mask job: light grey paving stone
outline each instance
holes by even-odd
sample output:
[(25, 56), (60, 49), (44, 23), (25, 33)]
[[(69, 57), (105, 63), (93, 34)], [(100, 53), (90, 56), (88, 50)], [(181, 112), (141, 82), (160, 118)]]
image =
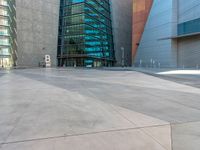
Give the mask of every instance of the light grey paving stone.
[(106, 104), (99, 101), (94, 100), (79, 94), (54, 87), (47, 89), (41, 90), (39, 96), (35, 95), (36, 99), (35, 98), (26, 112), (17, 124), (15, 128), (8, 138), (6, 142), (20, 141), (33, 139), (53, 137), (68, 135), (87, 133), (111, 130), (131, 128), (137, 127), (131, 123), (126, 119), (115, 111), (113, 108)]
[(199, 150), (200, 146), (200, 122), (193, 122), (189, 123), (186, 123), (182, 124), (172, 125), (172, 132), (173, 146), (173, 150)]
[[(200, 104), (199, 98), (200, 94), (200, 89), (179, 84), (136, 72), (124, 71), (109, 71), (89, 69), (73, 69), (36, 69), (14, 70), (7, 72), (4, 71), (0, 78), (0, 142), (12, 142), (35, 139), (37, 141), (3, 144), (3, 150), (44, 149), (46, 146), (48, 150), (57, 149), (61, 150), (67, 147), (77, 149), (91, 149), (95, 147), (97, 150), (102, 148), (111, 150), (119, 148), (122, 149), (144, 150), (147, 146), (150, 150), (159, 149), (168, 149), (169, 141), (166, 141), (169, 129), (155, 128), (166, 123), (185, 123), (179, 126), (174, 125), (172, 128), (173, 141), (172, 142), (175, 150), (196, 149), (199, 147), (199, 124), (186, 124), (189, 122), (200, 121), (200, 112), (199, 108)], [(100, 134), (93, 134), (81, 136), (75, 136), (63, 138), (56, 138), (61, 136), (76, 135), (88, 133), (102, 132), (103, 131), (110, 131)], [(39, 138), (50, 138), (51, 136), (57, 139), (39, 140)], [(134, 129), (140, 127), (148, 127), (153, 126), (144, 130)], [(128, 130), (126, 131), (113, 132), (117, 130)], [(83, 143), (82, 146), (78, 144), (79, 142)]]
[(137, 127), (140, 128), (147, 127), (158, 126), (169, 125), (170, 123), (153, 117), (140, 113), (133, 111), (129, 109), (127, 109), (113, 105), (111, 105), (113, 108), (123, 116), (129, 120), (131, 122)]
[(8, 105), (9, 106), (5, 105), (4, 106), (0, 106), (0, 143), (1, 143), (5, 142), (11, 132), (15, 127), (17, 122), (18, 122), (22, 115), (24, 110), (23, 108), (19, 109), (21, 108), (17, 105), (10, 105), (12, 106)]
[(171, 130), (171, 126), (169, 125), (164, 125), (162, 126), (158, 126), (146, 128), (142, 128), (141, 130), (145, 133), (151, 137), (156, 141), (162, 145), (166, 150), (172, 150), (172, 145)]
[(26, 142), (11, 144), (4, 144), (2, 150), (55, 150), (64, 150), (68, 149), (73, 150), (134, 150), (147, 150), (145, 149), (152, 150), (166, 150), (166, 149), (149, 136), (145, 134), (139, 130), (129, 130), (125, 131), (105, 132), (95, 134), (91, 134), (78, 136), (75, 136), (63, 138), (38, 141)]
[(122, 93), (123, 89), (122, 87), (121, 91), (116, 94), (114, 92), (110, 92), (109, 88), (104, 87), (104, 89), (106, 88), (105, 92), (102, 91), (97, 88), (90, 89), (90, 92), (94, 94), (99, 100), (128, 109), (156, 118), (157, 118), (164, 121), (173, 123), (180, 122), (195, 121), (199, 121), (200, 119), (200, 110), (193, 108), (189, 106), (180, 104), (172, 101), (169, 101), (167, 97), (170, 93), (157, 97), (159, 96), (154, 96), (144, 92), (141, 88), (140, 91), (134, 92), (134, 88), (131, 93), (129, 92), (123, 92)]

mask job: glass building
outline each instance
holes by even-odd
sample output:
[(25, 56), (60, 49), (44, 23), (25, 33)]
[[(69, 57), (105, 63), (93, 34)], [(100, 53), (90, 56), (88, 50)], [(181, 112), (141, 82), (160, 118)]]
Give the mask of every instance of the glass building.
[(16, 43), (16, 21), (15, 23), (16, 17), (16, 13), (15, 0), (0, 0), (0, 68), (8, 68), (13, 66), (16, 65), (16, 52), (17, 48)]
[(112, 29), (111, 20), (110, 5), (109, 0), (61, 0), (60, 16), (59, 27), (58, 50), (58, 62), (59, 66), (74, 66), (72, 67), (79, 66), (94, 67), (105, 66), (112, 66), (114, 62), (114, 51)]

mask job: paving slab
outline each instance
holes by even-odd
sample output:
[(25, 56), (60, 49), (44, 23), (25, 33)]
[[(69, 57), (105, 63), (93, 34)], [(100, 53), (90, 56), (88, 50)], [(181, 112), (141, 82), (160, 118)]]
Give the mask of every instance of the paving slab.
[(146, 150), (144, 149), (153, 150), (166, 150), (165, 148), (154, 140), (152, 138), (141, 131), (136, 129), (136, 130), (119, 131), (111, 132), (105, 132), (94, 134), (85, 135), (69, 137), (62, 138), (58, 139), (54, 139), (38, 141), (23, 142), (21, 143), (6, 144), (2, 146), (2, 150), (30, 150), (28, 149), (35, 150), (64, 150), (68, 149), (73, 150), (122, 150)]
[(86, 69), (58, 69), (27, 69), (6, 71), (0, 72), (0, 90), (0, 150), (56, 150), (68, 149), (79, 150), (103, 150), (133, 150), (172, 150), (196, 150), (199, 146), (200, 106), (200, 89), (165, 80), (133, 71), (117, 71)]
[(146, 134), (150, 136), (156, 141), (162, 145), (166, 150), (172, 150), (172, 140), (171, 136), (172, 136), (171, 126), (169, 125), (164, 125), (162, 126), (158, 126), (152, 127), (142, 128), (141, 130), (146, 133)]
[(200, 146), (200, 122), (189, 122), (191, 123), (179, 124), (172, 125), (172, 134), (173, 146), (173, 150), (199, 150)]
[(140, 128), (148, 127), (159, 126), (170, 125), (170, 123), (166, 121), (161, 120), (147, 115), (133, 111), (129, 109), (125, 109), (125, 108), (113, 105), (111, 105), (116, 111), (126, 118), (137, 127)]
[[(200, 114), (200, 110), (192, 107), (189, 102), (189, 100), (187, 105), (180, 103), (174, 102), (173, 99), (168, 99), (168, 95), (172, 94), (176, 94), (174, 93), (168, 92), (164, 95), (157, 96), (150, 94), (142, 89), (134, 91), (134, 87), (132, 89), (133, 91), (124, 91), (122, 87), (120, 92), (119, 90), (118, 95), (115, 95), (113, 90), (112, 93), (109, 86), (104, 86), (105, 91), (110, 91), (105, 93), (97, 88), (90, 89), (91, 93), (92, 93), (99, 98), (98, 99), (102, 101), (111, 103), (111, 104), (123, 107), (146, 115), (149, 116), (162, 120), (173, 123), (178, 123), (190, 121), (198, 121), (200, 118), (199, 119)], [(195, 97), (194, 101), (196, 100), (198, 101), (197, 97)], [(153, 91), (156, 92), (156, 90)], [(191, 95), (190, 92), (189, 95)], [(178, 100), (181, 101), (181, 99)], [(153, 89), (148, 89), (151, 90)]]
[[(6, 141), (7, 142), (19, 141), (37, 139), (62, 136), (74, 134), (81, 134), (91, 132), (95, 132), (111, 130), (131, 128), (135, 128), (135, 126), (116, 112), (113, 108), (106, 104), (91, 98), (79, 94), (79, 93), (68, 91), (49, 85), (48, 89), (44, 88), (40, 88), (38, 91), (36, 88), (32, 94), (34, 98), (29, 106), (25, 106), (21, 109), (26, 109), (20, 119), (16, 124), (14, 130), (10, 133)], [(35, 81), (31, 84), (38, 84), (42, 87), (44, 83), (40, 83)]]

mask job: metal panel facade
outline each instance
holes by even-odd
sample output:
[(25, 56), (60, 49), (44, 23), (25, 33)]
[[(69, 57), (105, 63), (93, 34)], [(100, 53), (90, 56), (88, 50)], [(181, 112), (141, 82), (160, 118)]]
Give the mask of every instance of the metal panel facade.
[[(196, 35), (196, 36), (187, 37), (178, 39), (178, 67), (184, 68), (182, 67), (199, 68), (200, 66), (200, 36)], [(179, 4), (178, 16), (179, 20), (178, 20), (180, 25), (184, 25), (183, 30), (181, 33), (197, 33), (199, 32), (199, 28), (200, 10), (200, 1), (198, 0), (178, 0)]]
[[(188, 68), (186, 67), (195, 68), (199, 68), (200, 64), (200, 49), (199, 51), (200, 45), (200, 41), (199, 36), (195, 34), (199, 33), (200, 5), (200, 0), (190, 0), (192, 1), (184, 0), (169, 0), (165, 1), (159, 0), (154, 0), (152, 8), (142, 36), (136, 57), (135, 64), (136, 66), (151, 67), (175, 67)], [(182, 35), (184, 37), (179, 37), (178, 35)], [(186, 35), (188, 34), (193, 34), (195, 35)], [(132, 37), (137, 36), (136, 34)], [(137, 28), (134, 29), (137, 30)]]
[(173, 49), (177, 47), (174, 45), (174, 41), (170, 40), (171, 39), (165, 40), (159, 40), (160, 38), (169, 37), (174, 34), (174, 30), (173, 28), (177, 25), (176, 22), (176, 17), (173, 15), (177, 15), (173, 12), (177, 9), (173, 7), (174, 1), (172, 0), (165, 0), (167, 1), (159, 0), (154, 0), (153, 3), (152, 8), (150, 12), (149, 17), (146, 24), (141, 40), (136, 57), (135, 61), (135, 65), (137, 66), (150, 67), (176, 67), (177, 63), (177, 51)]
[(147, 21), (148, 15), (149, 17), (149, 12), (150, 12), (153, 1), (154, 0), (133, 0), (133, 33), (132, 38), (133, 36), (132, 54), (133, 62), (140, 42), (141, 38), (143, 34), (144, 30)]

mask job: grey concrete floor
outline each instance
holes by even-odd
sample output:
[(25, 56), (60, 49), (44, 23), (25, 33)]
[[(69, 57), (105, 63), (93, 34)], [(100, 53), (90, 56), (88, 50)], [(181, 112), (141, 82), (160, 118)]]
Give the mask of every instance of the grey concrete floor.
[(155, 75), (154, 73), (154, 76), (159, 77), (159, 78), (172, 81), (186, 85), (195, 87), (200, 88), (200, 75)]
[(166, 80), (134, 71), (117, 71), (101, 70), (79, 69), (26, 69), (22, 70), (0, 71), (0, 150), (84, 150), (182, 150), (199, 150), (200, 144), (200, 89), (182, 84)]
[[(179, 71), (182, 69), (174, 69), (170, 68), (166, 69), (162, 68), (161, 69), (157, 68), (136, 68), (132, 67), (128, 69), (131, 70), (132, 70), (148, 74), (149, 75), (150, 75), (163, 79), (175, 82), (186, 85), (195, 87), (200, 88), (200, 74), (183, 74), (185, 73), (181, 74), (158, 74), (160, 73), (168, 71)], [(200, 70), (192, 69), (185, 69), (185, 70), (196, 71), (200, 72)], [(184, 71), (184, 69), (182, 70)]]

